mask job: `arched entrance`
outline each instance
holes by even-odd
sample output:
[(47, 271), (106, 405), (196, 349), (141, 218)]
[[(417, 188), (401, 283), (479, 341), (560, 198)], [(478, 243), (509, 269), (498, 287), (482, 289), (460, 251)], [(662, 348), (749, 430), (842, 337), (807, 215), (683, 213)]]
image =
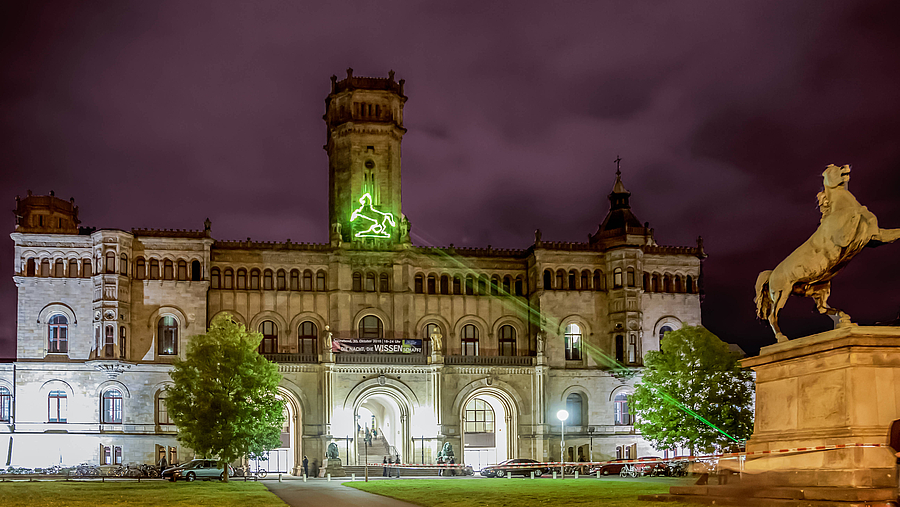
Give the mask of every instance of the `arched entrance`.
[(303, 473), (294, 469), (301, 463), (302, 457), (301, 440), (299, 432), (302, 427), (300, 413), (292, 397), (280, 390), (277, 398), (284, 403), (283, 413), (285, 417), (280, 436), (280, 445), (266, 453), (265, 459), (251, 461), (251, 468), (255, 470), (258, 467), (266, 470), (270, 473), (283, 473), (297, 475)]
[[(366, 391), (358, 397), (354, 407), (354, 421), (356, 421), (356, 463), (380, 461), (386, 456), (390, 455), (395, 458), (399, 454), (403, 460), (407, 455), (409, 436), (409, 405), (405, 398), (398, 392), (388, 387), (380, 387)], [(366, 430), (377, 432), (377, 436), (372, 436), (371, 445), (367, 446), (365, 442)]]
[(471, 394), (462, 406), (461, 418), (463, 430), (462, 440), (463, 454), (463, 462), (478, 470), (487, 465), (499, 463), (504, 460), (516, 457), (515, 436), (515, 409), (511, 400), (503, 392), (493, 389), (482, 389)]

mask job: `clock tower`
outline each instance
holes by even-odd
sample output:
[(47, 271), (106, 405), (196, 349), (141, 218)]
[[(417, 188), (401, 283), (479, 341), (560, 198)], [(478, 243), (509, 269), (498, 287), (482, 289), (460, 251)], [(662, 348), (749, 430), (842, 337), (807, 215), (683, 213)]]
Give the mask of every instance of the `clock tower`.
[(338, 80), (336, 76), (331, 76), (331, 91), (327, 97), (324, 119), (327, 127), (327, 140), (324, 147), (329, 157), (329, 219), (331, 240), (345, 242), (376, 241), (394, 243), (408, 240), (406, 233), (408, 227), (401, 210), (401, 142), (406, 130), (403, 126), (403, 108), (407, 98), (403, 93), (404, 81), (395, 82), (393, 70), (384, 78), (353, 76), (353, 69), (348, 69), (346, 79)]

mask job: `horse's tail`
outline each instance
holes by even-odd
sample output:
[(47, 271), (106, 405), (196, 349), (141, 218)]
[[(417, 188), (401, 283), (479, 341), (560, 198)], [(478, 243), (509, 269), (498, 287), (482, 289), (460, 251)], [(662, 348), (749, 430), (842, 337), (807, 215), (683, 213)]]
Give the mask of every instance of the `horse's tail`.
[(768, 290), (769, 280), (772, 270), (767, 270), (760, 273), (756, 282), (756, 292), (755, 301), (757, 309), (757, 317), (763, 320), (767, 320), (771, 311), (772, 303)]

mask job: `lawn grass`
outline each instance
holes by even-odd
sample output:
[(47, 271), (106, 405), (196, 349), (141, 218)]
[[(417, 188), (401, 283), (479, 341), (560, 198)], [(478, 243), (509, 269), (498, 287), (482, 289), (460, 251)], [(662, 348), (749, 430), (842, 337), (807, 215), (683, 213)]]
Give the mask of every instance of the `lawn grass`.
[(686, 484), (685, 479), (657, 478), (645, 478), (626, 480), (612, 478), (555, 480), (545, 478), (537, 480), (515, 478), (511, 479), (427, 480), (401, 480), (393, 481), (349, 482), (343, 484), (361, 490), (402, 500), (426, 507), (458, 507), (462, 506), (499, 507), (555, 506), (626, 507), (648, 506), (648, 502), (638, 502), (638, 495), (668, 493), (669, 486)]
[(227, 484), (216, 481), (177, 482), (157, 481), (132, 482), (66, 481), (17, 482), (0, 482), (0, 504), (4, 507), (63, 506), (135, 506), (158, 507), (162, 505), (169, 507), (179, 506), (254, 507), (285, 507), (284, 503), (261, 484), (257, 482), (234, 481)]

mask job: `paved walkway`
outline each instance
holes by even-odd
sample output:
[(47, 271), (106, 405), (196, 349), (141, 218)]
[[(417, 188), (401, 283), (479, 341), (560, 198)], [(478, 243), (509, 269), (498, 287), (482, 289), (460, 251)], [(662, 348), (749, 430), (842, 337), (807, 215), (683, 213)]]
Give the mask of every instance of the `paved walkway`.
[[(330, 482), (323, 479), (310, 479), (304, 483), (300, 478), (285, 476), (284, 483), (270, 480), (261, 481), (267, 488), (289, 505), (293, 507), (316, 505), (332, 507), (419, 507), (414, 504), (386, 497), (365, 492), (341, 485), (342, 482), (348, 482), (350, 478), (335, 478)], [(369, 480), (391, 480), (379, 478)]]

